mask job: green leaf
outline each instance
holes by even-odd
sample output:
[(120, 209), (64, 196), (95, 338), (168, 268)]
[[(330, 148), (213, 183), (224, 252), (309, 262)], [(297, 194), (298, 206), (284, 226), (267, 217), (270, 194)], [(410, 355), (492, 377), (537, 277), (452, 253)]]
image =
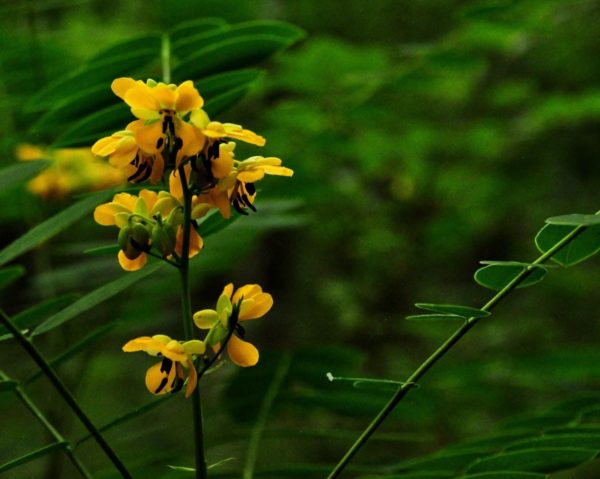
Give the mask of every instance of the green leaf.
[(452, 314), (420, 314), (418, 315), (410, 315), (405, 317), (406, 320), (415, 321), (440, 321), (455, 320), (459, 320), (464, 321), (465, 317)]
[(103, 108), (112, 103), (116, 103), (117, 98), (106, 84), (102, 84), (88, 89), (84, 89), (71, 95), (66, 95), (65, 97), (43, 113), (31, 127), (30, 133), (34, 134), (57, 131), (63, 131), (67, 123), (77, 120), (79, 116), (83, 116)]
[(214, 97), (230, 90), (242, 87), (248, 87), (262, 75), (263, 71), (259, 69), (243, 69), (212, 75), (195, 82), (195, 85), (202, 97), (209, 101)]
[(60, 442), (56, 442), (47, 446), (41, 448), (8, 462), (4, 464), (0, 465), (0, 473), (5, 472), (16, 467), (26, 463), (30, 462), (46, 455), (58, 449), (66, 448), (68, 444), (65, 440)]
[(470, 473), (480, 472), (509, 471), (538, 472), (548, 473), (570, 468), (593, 459), (597, 456), (597, 451), (588, 449), (578, 448), (537, 448), (526, 450), (504, 453), (481, 459), (472, 464), (466, 471)]
[(458, 479), (546, 479), (548, 476), (544, 474), (524, 472), (502, 471), (495, 472), (489, 472), (470, 475), (462, 476)]
[[(79, 353), (79, 352), (88, 348), (94, 343), (113, 329), (115, 325), (114, 323), (109, 323), (93, 331), (77, 342), (49, 361), (50, 366), (57, 366)], [(28, 378), (24, 383), (28, 384), (44, 375), (43, 371), (39, 370)]]
[(128, 75), (145, 65), (158, 58), (158, 51), (151, 48), (143, 51), (128, 52), (117, 57), (113, 57), (84, 66), (80, 70), (61, 78), (47, 86), (33, 96), (26, 104), (26, 109), (30, 111), (38, 111), (47, 109), (64, 98), (65, 94), (79, 91), (104, 84), (109, 91), (110, 84), (115, 78)]
[(0, 169), (0, 192), (8, 188), (26, 181), (35, 176), (51, 164), (51, 162), (46, 160), (35, 160), (33, 161), (28, 161), (20, 162), (4, 168)]
[(173, 42), (173, 51), (182, 59), (194, 54), (199, 50), (209, 45), (244, 37), (262, 35), (270, 36), (278, 38), (291, 44), (302, 38), (305, 34), (303, 30), (293, 25), (280, 21), (266, 20), (264, 21), (254, 21), (242, 23), (236, 25), (228, 28), (220, 28), (207, 31), (198, 30), (197, 35), (190, 35), (177, 41)]
[(77, 121), (64, 131), (64, 133), (57, 138), (52, 146), (58, 147), (87, 146), (92, 144), (97, 140), (118, 130), (122, 130), (127, 123), (132, 119), (129, 107), (124, 103), (119, 103), (105, 108), (96, 112)]
[[(501, 290), (520, 274), (527, 269), (528, 265), (524, 265), (514, 262), (508, 262), (504, 264), (491, 264), (477, 270), (474, 276), (475, 281), (482, 286), (495, 290)], [(536, 265), (526, 278), (516, 287), (519, 288), (530, 286), (539, 282), (543, 279), (547, 272), (543, 266)]]
[(422, 309), (439, 313), (459, 316), (465, 318), (478, 318), (490, 316), (490, 312), (481, 310), (481, 309), (458, 305), (441, 304), (423, 303), (416, 303), (415, 306)]
[[(551, 259), (564, 267), (569, 267), (581, 262), (597, 253), (600, 249), (600, 225), (597, 225), (588, 227), (555, 254)], [(536, 246), (541, 252), (545, 253), (566, 236), (573, 232), (576, 227), (567, 225), (547, 224), (538, 233), (535, 239)]]
[[(142, 415), (156, 408), (172, 398), (177, 397), (174, 395), (166, 395), (155, 400), (140, 407), (136, 408), (129, 412), (121, 415), (98, 428), (101, 433), (111, 429), (116, 426), (125, 423)], [(91, 434), (87, 434), (76, 442), (76, 447), (91, 438), (92, 438)]]
[(250, 86), (242, 86), (212, 98), (204, 104), (204, 109), (210, 117), (215, 117), (226, 110), (233, 105), (239, 102), (248, 92)]
[(600, 225), (600, 215), (592, 214), (568, 214), (570, 215), (565, 215), (553, 217), (546, 219), (546, 223), (550, 224), (559, 225), (582, 226), (587, 226)]
[(114, 245), (109, 245), (96, 247), (87, 249), (83, 251), (85, 255), (86, 254), (93, 256), (113, 255), (117, 255), (120, 249), (119, 245)]
[(156, 56), (160, 55), (161, 45), (161, 36), (156, 34), (147, 34), (136, 37), (126, 39), (127, 40), (116, 43), (102, 50), (86, 61), (87, 65), (104, 62), (123, 55), (125, 53), (130, 54), (133, 52), (153, 51)]
[[(74, 302), (80, 295), (71, 293), (66, 295), (52, 298), (34, 306), (14, 316), (13, 321), (20, 330), (27, 330), (38, 324), (43, 320), (63, 309), (68, 305)], [(0, 326), (0, 341), (13, 338), (13, 337), (4, 326)]]
[(470, 450), (446, 452), (438, 453), (424, 458), (420, 458), (415, 460), (407, 461), (399, 466), (398, 470), (417, 471), (415, 470), (430, 471), (447, 471), (459, 472), (465, 468), (474, 461), (487, 454), (488, 450)]
[(114, 190), (110, 189), (99, 192), (89, 196), (70, 206), (56, 215), (37, 225), (12, 243), (0, 251), (0, 266), (24, 253), (34, 248), (70, 226), (83, 217), (89, 214), (96, 206), (109, 198), (112, 194)]
[(508, 445), (505, 450), (510, 451), (539, 448), (554, 448), (559, 447), (593, 449), (600, 450), (600, 434), (545, 434), (544, 436), (526, 439)]
[(198, 32), (207, 32), (217, 30), (221, 30), (228, 25), (226, 21), (220, 18), (202, 18), (200, 19), (196, 19), (181, 23), (177, 25), (169, 31), (169, 35), (172, 44), (176, 44), (181, 41), (184, 40), (193, 35), (198, 34)]
[(181, 81), (191, 78), (196, 78), (224, 71), (248, 67), (265, 60), (276, 52), (288, 46), (293, 42), (287, 39), (270, 35), (251, 35), (237, 38), (228, 39), (218, 43), (208, 45), (201, 48), (174, 67), (172, 73), (173, 78)]
[(25, 268), (19, 265), (15, 265), (7, 268), (0, 269), (0, 289), (2, 289), (13, 283), (24, 275), (26, 271)]
[(3, 380), (1, 381), (0, 382), (0, 392), (13, 391), (18, 385), (17, 381), (11, 380)]
[(33, 332), (33, 337), (48, 331), (68, 321), (131, 286), (140, 280), (150, 275), (163, 266), (164, 263), (157, 262), (146, 266), (141, 270), (125, 274), (119, 278), (98, 288), (82, 297), (77, 301), (58, 313), (49, 318), (37, 327)]
[(200, 235), (204, 238), (220, 231), (231, 224), (235, 221), (239, 219), (242, 215), (234, 211), (229, 219), (225, 219), (219, 212), (220, 211), (215, 210), (204, 218), (199, 224), (197, 230)]

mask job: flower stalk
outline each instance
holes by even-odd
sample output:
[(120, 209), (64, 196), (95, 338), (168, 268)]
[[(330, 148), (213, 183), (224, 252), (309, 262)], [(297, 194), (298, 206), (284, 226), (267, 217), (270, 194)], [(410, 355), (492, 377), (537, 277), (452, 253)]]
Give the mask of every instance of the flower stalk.
[[(371, 422), (344, 455), (326, 479), (333, 479), (339, 477), (348, 464), (390, 414), (424, 375), (478, 323), (480, 318), (470, 317), (432, 354), (414, 371), (398, 389), (389, 401)], [(515, 289), (534, 271), (536, 267), (543, 264), (583, 232), (587, 227), (579, 226), (572, 231), (518, 274), (503, 288), (494, 295), (480, 310), (485, 311), (490, 311), (503, 300)]]
[[(183, 193), (184, 220), (183, 227), (183, 238), (182, 249), (179, 266), (181, 281), (182, 316), (184, 332), (184, 336), (186, 340), (193, 340), (193, 324), (191, 302), (191, 294), (189, 280), (189, 255), (191, 220), (191, 211), (192, 195), (189, 189), (186, 175), (184, 167), (180, 166), (178, 170)], [(194, 424), (195, 449), (196, 479), (205, 479), (207, 476), (207, 466), (204, 451), (203, 422), (201, 404), (200, 385), (194, 391), (191, 400)]]

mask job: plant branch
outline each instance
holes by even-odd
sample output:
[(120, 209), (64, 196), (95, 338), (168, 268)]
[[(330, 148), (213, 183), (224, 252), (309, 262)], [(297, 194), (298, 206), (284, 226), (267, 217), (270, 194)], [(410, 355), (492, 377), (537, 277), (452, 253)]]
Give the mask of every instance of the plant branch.
[[(178, 171), (183, 192), (184, 212), (183, 235), (182, 248), (179, 267), (182, 287), (182, 315), (185, 337), (186, 341), (194, 338), (194, 332), (191, 305), (191, 297), (189, 279), (189, 254), (191, 223), (191, 209), (192, 195), (188, 185), (184, 166), (179, 166)], [(198, 384), (191, 398), (194, 422), (195, 446), (196, 479), (205, 479), (207, 476), (207, 465), (204, 453), (203, 422), (201, 408), (200, 385)]]
[[(405, 384), (399, 387), (394, 395), (362, 433), (338, 463), (328, 477), (328, 479), (333, 479), (339, 476), (351, 460), (400, 402), (426, 373), (473, 327), (478, 323), (480, 318), (471, 317), (457, 330), (405, 380)], [(543, 264), (586, 229), (584, 226), (578, 226), (567, 235), (518, 274), (503, 288), (494, 295), (480, 310), (490, 311), (504, 299), (528, 277), (536, 267)]]
[(15, 325), (12, 320), (4, 311), (0, 309), (0, 320), (14, 337), (21, 347), (28, 353), (38, 366), (48, 378), (57, 391), (63, 398), (82, 423), (88, 430), (124, 479), (132, 479), (133, 478), (119, 458), (90, 419), (83, 411), (76, 400), (58, 376), (52, 367), (49, 363), (37, 348)]
[[(64, 438), (54, 427), (31, 398), (18, 382), (15, 386), (15, 392), (21, 401), (44, 427), (57, 443), (62, 443), (66, 444), (64, 449), (66, 454), (73, 465), (85, 479), (92, 479), (92, 477), (83, 464), (75, 454), (72, 447), (71, 443)], [(11, 379), (0, 369), (0, 379), (4, 381), (8, 381)]]

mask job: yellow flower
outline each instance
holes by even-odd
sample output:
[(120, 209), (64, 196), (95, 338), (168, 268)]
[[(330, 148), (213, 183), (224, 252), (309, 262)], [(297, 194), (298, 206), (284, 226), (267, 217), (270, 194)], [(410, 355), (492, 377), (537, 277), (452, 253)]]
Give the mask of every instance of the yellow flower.
[(29, 182), (27, 187), (32, 193), (45, 198), (60, 198), (76, 192), (93, 191), (125, 183), (125, 177), (122, 171), (108, 165), (91, 154), (88, 148), (48, 149), (26, 144), (17, 146), (16, 155), (19, 160), (26, 161), (43, 159), (51, 161), (50, 165)]
[(131, 112), (139, 119), (135, 124), (135, 139), (140, 148), (148, 154), (157, 155), (165, 148), (171, 151), (176, 150), (176, 166), (180, 164), (183, 158), (195, 155), (204, 147), (205, 138), (200, 129), (184, 120), (184, 116), (201, 109), (204, 102), (192, 82), (188, 80), (179, 85), (160, 83), (149, 80), (145, 83), (128, 78), (117, 78), (111, 85), (113, 92), (125, 102), (131, 108)]
[[(119, 263), (125, 271), (135, 271), (140, 269), (147, 263), (147, 254), (153, 246), (158, 248), (158, 253), (169, 258), (174, 252), (180, 255), (183, 241), (182, 206), (176, 197), (165, 191), (157, 192), (143, 189), (138, 196), (125, 193), (117, 193), (111, 202), (100, 205), (94, 210), (94, 220), (99, 224), (105, 226), (116, 226), (120, 229), (119, 242), (121, 248), (118, 254)], [(189, 256), (193, 257), (203, 248), (203, 241), (194, 228), (190, 228), (190, 245)], [(170, 241), (171, 245), (167, 247), (164, 243)], [(156, 244), (160, 237), (162, 244)]]
[(281, 159), (273, 157), (263, 158), (265, 157), (255, 156), (242, 161), (235, 161), (235, 182), (228, 192), (230, 202), (240, 214), (246, 214), (245, 207), (257, 211), (253, 205), (256, 194), (254, 183), (262, 179), (266, 174), (270, 175), (283, 176), (289, 177), (293, 176), (293, 170), (281, 166)]
[(227, 341), (227, 352), (233, 363), (243, 367), (254, 366), (259, 361), (259, 353), (256, 347), (250, 343), (243, 340), (245, 332), (240, 322), (259, 318), (265, 315), (271, 308), (274, 302), (271, 295), (262, 291), (261, 287), (256, 284), (250, 284), (240, 287), (234, 293), (234, 286), (230, 282), (224, 289), (218, 300), (216, 310), (208, 309), (196, 312), (193, 317), (195, 323), (198, 328), (209, 330), (205, 342), (216, 350), (220, 350), (221, 341)]
[(164, 169), (164, 162), (162, 155), (145, 152), (139, 147), (135, 137), (136, 132), (144, 125), (138, 121), (134, 121), (127, 125), (126, 129), (115, 133), (108, 137), (103, 138), (97, 141), (92, 147), (92, 153), (98, 156), (104, 157), (108, 156), (110, 165), (119, 168), (125, 168), (128, 177), (128, 181), (135, 182), (141, 182), (149, 179), (152, 184), (156, 184), (162, 177)]
[(150, 367), (147, 371), (145, 381), (147, 389), (153, 394), (160, 395), (168, 393), (175, 393), (182, 389), (187, 375), (187, 383), (185, 391), (185, 398), (189, 397), (197, 386), (197, 373), (193, 362), (194, 356), (202, 356), (206, 349), (204, 342), (197, 340), (192, 340), (184, 342), (176, 341), (165, 335), (156, 335), (151, 337), (140, 337), (127, 342), (122, 349), (126, 352), (144, 351), (151, 356), (162, 358), (161, 362)]

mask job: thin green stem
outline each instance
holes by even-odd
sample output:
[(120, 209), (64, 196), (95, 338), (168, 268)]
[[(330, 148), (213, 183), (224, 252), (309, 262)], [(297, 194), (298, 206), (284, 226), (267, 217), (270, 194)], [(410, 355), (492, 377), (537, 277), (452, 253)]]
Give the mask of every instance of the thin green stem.
[[(15, 392), (21, 401), (44, 427), (57, 443), (66, 443), (65, 453), (73, 465), (85, 479), (92, 479), (92, 477), (83, 464), (75, 454), (71, 445), (49, 421), (31, 398), (18, 383), (15, 387)], [(6, 381), (11, 379), (0, 369), (0, 379)]]
[(260, 440), (261, 440), (266, 426), (268, 417), (272, 409), (276, 397), (279, 392), (291, 365), (292, 354), (286, 352), (280, 361), (274, 374), (273, 379), (262, 401), (255, 424), (252, 430), (249, 442), (243, 473), (243, 479), (252, 479), (254, 475), (254, 471), (257, 460)]
[(119, 472), (123, 478), (130, 479), (133, 478), (124, 465), (97, 428), (90, 419), (83, 411), (76, 400), (58, 376), (52, 367), (49, 363), (37, 348), (15, 325), (10, 317), (2, 310), (0, 310), (0, 320), (14, 337), (19, 344), (32, 358), (47, 377), (57, 391), (83, 424), (88, 430)]
[[(362, 433), (338, 463), (327, 478), (331, 479), (338, 477), (352, 459), (400, 402), (426, 373), (473, 327), (478, 323), (480, 318), (470, 318), (457, 330), (406, 379), (405, 384), (399, 387), (394, 395)], [(494, 295), (481, 309), (485, 311), (490, 311), (504, 299), (528, 277), (537, 266), (541, 265), (585, 230), (584, 225), (575, 228), (566, 236), (519, 273), (503, 288)]]
[[(191, 224), (191, 211), (192, 195), (189, 189), (184, 166), (179, 166), (178, 171), (183, 192), (184, 212), (183, 236), (181, 256), (179, 265), (182, 288), (182, 315), (185, 337), (187, 341), (194, 338), (194, 332), (191, 305), (191, 299), (189, 279), (189, 255)], [(204, 453), (203, 423), (201, 407), (200, 386), (199, 384), (194, 391), (191, 399), (193, 412), (194, 423), (195, 445), (196, 479), (204, 479), (207, 477), (207, 465)]]
[(170, 39), (168, 34), (163, 34), (162, 38), (161, 47), (161, 54), (162, 76), (163, 82), (167, 83), (167, 84), (171, 82), (170, 54)]

